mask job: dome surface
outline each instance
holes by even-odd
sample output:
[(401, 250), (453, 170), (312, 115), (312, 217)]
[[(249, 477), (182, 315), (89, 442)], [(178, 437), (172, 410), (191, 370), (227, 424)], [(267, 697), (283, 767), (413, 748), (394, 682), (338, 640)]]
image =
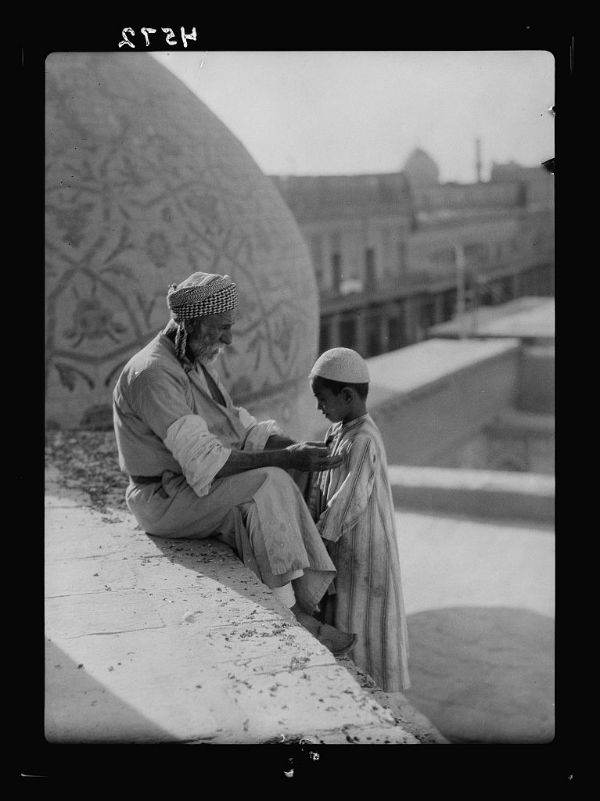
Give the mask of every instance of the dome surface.
[(257, 413), (275, 416), (293, 435), (308, 405), (308, 374), (316, 352), (318, 328), (318, 296), (309, 255), (295, 221), (276, 189), (225, 125), (175, 76), (148, 54), (55, 53), (46, 60), (46, 416), (49, 426), (82, 427), (111, 423), (111, 391), (125, 362), (164, 326), (168, 318), (166, 295), (168, 286), (199, 270), (229, 274), (238, 285), (240, 301), (233, 345), (221, 358), (220, 371), (236, 402)]

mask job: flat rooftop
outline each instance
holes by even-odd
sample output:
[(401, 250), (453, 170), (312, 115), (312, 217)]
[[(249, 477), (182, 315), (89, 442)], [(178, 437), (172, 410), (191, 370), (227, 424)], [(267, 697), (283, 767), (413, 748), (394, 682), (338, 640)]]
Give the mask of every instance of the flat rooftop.
[(369, 405), (375, 407), (379, 402), (401, 395), (408, 395), (458, 372), (476, 367), (488, 360), (505, 356), (516, 350), (519, 345), (518, 340), (484, 341), (473, 340), (432, 339), (367, 359), (370, 377)]
[(456, 338), (462, 335), (469, 337), (515, 337), (520, 339), (553, 341), (555, 337), (555, 298), (524, 297), (499, 306), (489, 307), (481, 307), (476, 310), (458, 316), (448, 322), (434, 326), (428, 330), (431, 337)]

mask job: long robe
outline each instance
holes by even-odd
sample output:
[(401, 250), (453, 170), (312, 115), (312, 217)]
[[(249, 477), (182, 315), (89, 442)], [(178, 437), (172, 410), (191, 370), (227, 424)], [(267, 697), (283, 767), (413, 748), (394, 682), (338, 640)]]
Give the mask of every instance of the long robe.
[[(215, 369), (177, 361), (172, 341), (162, 332), (126, 364), (113, 391), (113, 416), (121, 470), (132, 478), (126, 492), (127, 506), (148, 534), (166, 537), (215, 537), (227, 543), (266, 586), (273, 588), (292, 582), (297, 601), (309, 612), (315, 608), (335, 574), (335, 570), (298, 487), (288, 472), (276, 467), (259, 468), (219, 479), (215, 477), (227, 460), (232, 449), (263, 450), (269, 435), (281, 432), (273, 420), (259, 422), (243, 408), (235, 406)], [(204, 369), (214, 382), (211, 392)]]
[(345, 459), (341, 466), (320, 475), (316, 481), (317, 492), (313, 495), (314, 513), (320, 533), (326, 543), (337, 573), (324, 604), (326, 619), (338, 628), (359, 635), (351, 656), (357, 665), (370, 674), (385, 692), (402, 691), (410, 686), (408, 670), (408, 638), (402, 590), (393, 501), (388, 477), (385, 449), (378, 428), (368, 414), (343, 425), (339, 422), (328, 429), (327, 436), (333, 454), (344, 453)]

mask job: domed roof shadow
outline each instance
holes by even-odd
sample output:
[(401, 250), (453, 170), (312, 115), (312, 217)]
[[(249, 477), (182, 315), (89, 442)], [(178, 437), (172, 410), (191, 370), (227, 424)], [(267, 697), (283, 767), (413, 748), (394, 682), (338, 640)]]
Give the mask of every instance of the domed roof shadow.
[(523, 608), (491, 607), (452, 607), (418, 612), (408, 616), (409, 645), (410, 649), (409, 666), (412, 686), (404, 695), (453, 743), (547, 743), (554, 739), (554, 619)]
[(61, 648), (49, 639), (45, 642), (45, 736), (49, 743), (152, 743), (177, 742), (177, 737), (160, 726), (119, 697), (89, 673), (83, 663), (79, 665)]

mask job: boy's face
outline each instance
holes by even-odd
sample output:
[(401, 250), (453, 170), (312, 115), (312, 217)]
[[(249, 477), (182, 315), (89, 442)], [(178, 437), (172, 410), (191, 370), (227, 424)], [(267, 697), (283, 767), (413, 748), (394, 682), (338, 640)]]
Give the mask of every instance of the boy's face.
[(317, 379), (312, 379), (311, 384), (312, 390), (314, 395), (317, 400), (317, 409), (323, 413), (331, 422), (338, 422), (342, 420), (347, 412), (348, 408), (348, 404), (343, 397), (343, 391), (336, 395), (330, 388), (323, 387)]

